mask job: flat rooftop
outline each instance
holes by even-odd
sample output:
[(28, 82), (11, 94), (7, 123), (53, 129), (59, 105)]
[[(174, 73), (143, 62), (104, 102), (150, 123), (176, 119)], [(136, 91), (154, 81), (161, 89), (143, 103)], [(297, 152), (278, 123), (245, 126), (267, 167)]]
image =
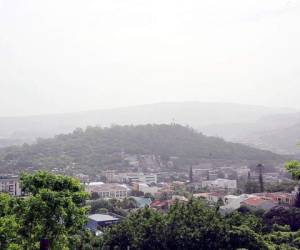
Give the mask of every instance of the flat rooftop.
[(116, 221), (120, 219), (119, 218), (106, 214), (94, 214), (87, 217), (90, 219), (98, 222), (112, 221)]

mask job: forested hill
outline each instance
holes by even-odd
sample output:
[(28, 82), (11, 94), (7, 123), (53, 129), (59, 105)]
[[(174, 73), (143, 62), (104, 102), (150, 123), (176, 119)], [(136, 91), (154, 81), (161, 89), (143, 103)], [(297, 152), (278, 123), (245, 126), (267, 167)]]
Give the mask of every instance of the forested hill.
[(119, 160), (118, 156), (121, 151), (130, 154), (151, 154), (160, 155), (164, 160), (171, 156), (176, 156), (182, 159), (217, 159), (238, 160), (273, 161), (282, 160), (281, 156), (267, 151), (263, 151), (240, 144), (225, 142), (224, 140), (214, 137), (208, 137), (200, 133), (195, 132), (193, 129), (179, 125), (140, 125), (138, 126), (113, 126), (109, 128), (89, 127), (85, 130), (77, 129), (72, 133), (64, 135), (59, 135), (51, 139), (39, 139), (36, 144), (30, 145), (16, 146), (2, 149), (0, 152), (0, 169), (4, 170), (16, 170), (27, 169), (28, 167), (53, 169), (54, 167), (65, 168), (76, 168), (76, 166), (82, 169), (87, 168), (102, 168), (115, 163)]

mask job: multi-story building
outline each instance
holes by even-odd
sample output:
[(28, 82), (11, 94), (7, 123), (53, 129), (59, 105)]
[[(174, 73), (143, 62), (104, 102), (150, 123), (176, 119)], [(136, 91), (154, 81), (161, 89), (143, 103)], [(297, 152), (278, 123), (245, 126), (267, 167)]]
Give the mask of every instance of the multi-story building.
[(132, 183), (139, 182), (149, 184), (157, 184), (157, 174), (153, 174), (135, 173), (121, 173), (117, 176), (119, 176), (119, 181), (121, 182), (128, 183)]
[(217, 179), (212, 181), (210, 180), (206, 181), (202, 181), (202, 188), (207, 188), (210, 190), (224, 190), (233, 191), (237, 189), (237, 182), (236, 180), (222, 179)]
[(115, 170), (106, 170), (105, 173), (106, 181), (109, 183), (121, 182), (122, 183), (132, 183), (139, 182), (149, 184), (157, 184), (157, 174), (145, 174), (140, 172), (134, 173), (118, 173), (117, 175)]
[(155, 195), (159, 190), (159, 188), (155, 186), (154, 187), (150, 187), (148, 184), (144, 183), (133, 183), (133, 190), (143, 192), (144, 194), (149, 193), (153, 195)]
[(108, 170), (106, 171), (105, 172), (105, 176), (106, 180), (108, 183), (117, 182), (117, 175), (115, 174), (115, 170)]
[(273, 193), (257, 193), (256, 196), (261, 197), (267, 199), (269, 199), (278, 204), (283, 204), (294, 205), (296, 197), (296, 194), (292, 193), (279, 192), (275, 192)]
[(6, 175), (2, 175), (4, 176), (0, 176), (0, 192), (6, 192), (10, 194), (11, 195), (15, 196), (19, 196), (21, 195), (21, 191), (20, 184), (18, 176)]
[(194, 199), (195, 198), (198, 198), (203, 199), (211, 203), (216, 203), (225, 196), (224, 195), (224, 194), (220, 192), (212, 192), (210, 193), (203, 193), (193, 194)]
[(115, 183), (101, 183), (103, 184), (95, 185), (88, 185), (86, 186), (86, 190), (91, 193), (97, 193), (99, 196), (99, 198), (113, 198), (122, 199), (128, 196), (128, 193), (129, 189), (124, 185), (119, 184)]

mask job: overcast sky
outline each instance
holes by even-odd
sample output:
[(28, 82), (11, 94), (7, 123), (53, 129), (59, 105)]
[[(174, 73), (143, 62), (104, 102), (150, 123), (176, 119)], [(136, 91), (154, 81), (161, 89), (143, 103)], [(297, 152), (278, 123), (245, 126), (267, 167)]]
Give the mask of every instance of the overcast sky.
[(169, 101), (191, 101), (231, 102), (300, 108), (300, 0), (294, 0), (106, 0), (0, 0), (0, 116), (8, 116), (51, 113), (57, 113)]

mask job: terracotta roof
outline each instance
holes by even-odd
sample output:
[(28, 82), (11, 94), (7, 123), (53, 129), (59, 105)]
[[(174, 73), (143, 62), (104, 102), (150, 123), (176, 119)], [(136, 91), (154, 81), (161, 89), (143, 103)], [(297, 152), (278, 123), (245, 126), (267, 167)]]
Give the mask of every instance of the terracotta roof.
[(245, 200), (242, 202), (240, 203), (252, 206), (258, 206), (266, 202), (272, 202), (272, 200), (267, 200), (260, 197), (253, 197), (249, 198)]
[(152, 202), (150, 206), (153, 207), (161, 207), (167, 205), (168, 205), (167, 201), (162, 201), (156, 200)]
[(210, 192), (212, 193), (208, 193), (208, 195), (213, 196), (219, 197), (223, 197), (223, 194), (219, 192)]
[(274, 201), (278, 201), (278, 199), (293, 199), (294, 197), (294, 195), (290, 193), (278, 192), (274, 192), (276, 193), (257, 193), (256, 195), (260, 197), (265, 197), (267, 199), (272, 199)]
[(162, 207), (171, 205), (175, 203), (177, 201), (168, 200), (162, 201), (156, 200), (152, 202), (150, 206), (153, 207)]

